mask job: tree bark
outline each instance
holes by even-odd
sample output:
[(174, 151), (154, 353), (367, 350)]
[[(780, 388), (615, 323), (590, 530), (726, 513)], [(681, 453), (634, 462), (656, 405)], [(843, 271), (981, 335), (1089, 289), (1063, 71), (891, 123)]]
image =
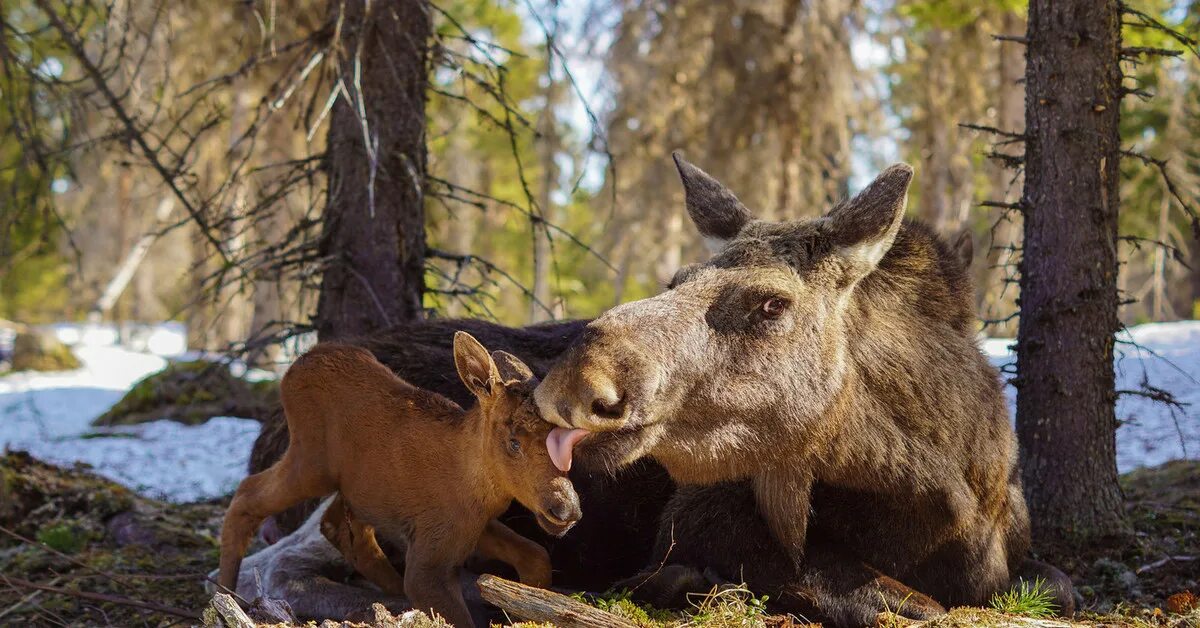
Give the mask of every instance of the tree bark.
[(1025, 182), (1023, 195), (1024, 243), (1020, 283), (1022, 312), (1018, 335), (1017, 428), (1021, 450), (1022, 470), (1037, 548), (1053, 549), (1061, 543), (1124, 532), (1125, 526), (1115, 460), (1113, 333), (1118, 330), (1117, 249), (1120, 72), (1119, 63), (1121, 15), (1118, 0), (1032, 0), (1029, 9), (1027, 66)]
[(423, 183), (426, 165), (425, 132), (425, 103), (431, 18), (426, 1), (377, 2), (351, 0), (331, 3), (331, 11), (341, 11), (337, 59), (343, 91), (331, 113), (326, 158), (329, 186), (320, 252), (329, 262), (322, 279), (316, 323), (320, 339), (366, 334), (395, 323), (421, 316), (425, 252)]

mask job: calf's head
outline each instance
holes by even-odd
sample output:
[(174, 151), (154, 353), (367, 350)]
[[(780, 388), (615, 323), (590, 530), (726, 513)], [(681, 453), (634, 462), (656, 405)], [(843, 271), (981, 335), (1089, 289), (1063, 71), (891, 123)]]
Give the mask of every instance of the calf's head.
[(503, 351), (489, 352), (470, 334), (460, 331), (454, 337), (454, 358), (460, 378), (478, 399), (480, 420), (485, 423), (482, 435), (484, 452), (481, 462), (498, 486), (535, 514), (538, 523), (546, 532), (559, 536), (566, 533), (581, 517), (579, 498), (564, 469), (560, 470), (550, 455), (546, 443), (552, 426), (541, 419), (532, 400), (532, 393), (538, 382), (527, 365), (513, 355)]
[(703, 171), (676, 156), (676, 161), (685, 189), (688, 212), (714, 254), (707, 262), (681, 268), (663, 294), (614, 307), (595, 320), (534, 392), (543, 418), (559, 426), (550, 441), (562, 443), (558, 457), (569, 456), (571, 445), (582, 440), (581, 455), (613, 468), (649, 454), (662, 462), (678, 480), (712, 481), (750, 475), (768, 453), (819, 435), (821, 419), (838, 399), (846, 369), (846, 320), (855, 287), (884, 258), (901, 226), (912, 169), (903, 163), (889, 168), (859, 194), (816, 219), (784, 222), (757, 221), (731, 192)]

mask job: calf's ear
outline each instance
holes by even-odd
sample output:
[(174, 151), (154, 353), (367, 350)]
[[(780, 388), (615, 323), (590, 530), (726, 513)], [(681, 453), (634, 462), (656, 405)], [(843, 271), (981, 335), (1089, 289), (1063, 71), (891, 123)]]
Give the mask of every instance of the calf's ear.
[(493, 351), (491, 356), (499, 372), (500, 381), (506, 385), (517, 383), (524, 383), (533, 380), (534, 375), (529, 367), (515, 355), (501, 350)]
[(497, 367), (488, 351), (472, 336), (468, 332), (458, 331), (454, 337), (454, 356), (456, 368), (462, 381), (473, 394), (480, 398), (489, 397), (493, 392), (493, 387), (501, 381)]
[(672, 155), (678, 170), (685, 192), (686, 207), (690, 217), (698, 229), (711, 253), (716, 253), (722, 250), (741, 230), (754, 217), (730, 190), (707, 173), (684, 159), (677, 150)]
[(856, 196), (838, 205), (827, 214), (831, 236), (836, 252), (846, 260), (849, 271), (855, 280), (869, 274), (892, 246), (903, 219), (907, 203), (907, 190), (913, 176), (913, 169), (909, 165), (901, 163), (892, 165), (881, 173), (877, 178)]

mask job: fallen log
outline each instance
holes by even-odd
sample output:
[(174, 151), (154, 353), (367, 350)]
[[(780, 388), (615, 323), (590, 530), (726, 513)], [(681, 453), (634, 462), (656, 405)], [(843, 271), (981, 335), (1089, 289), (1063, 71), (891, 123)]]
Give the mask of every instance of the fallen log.
[(202, 616), (203, 625), (207, 628), (255, 628), (257, 625), (230, 595), (223, 593), (217, 593), (212, 598), (209, 606), (205, 610)]
[(635, 624), (623, 618), (588, 605), (570, 597), (554, 592), (525, 585), (491, 575), (483, 575), (476, 581), (483, 599), (519, 619), (538, 622), (549, 622), (560, 628), (636, 628)]

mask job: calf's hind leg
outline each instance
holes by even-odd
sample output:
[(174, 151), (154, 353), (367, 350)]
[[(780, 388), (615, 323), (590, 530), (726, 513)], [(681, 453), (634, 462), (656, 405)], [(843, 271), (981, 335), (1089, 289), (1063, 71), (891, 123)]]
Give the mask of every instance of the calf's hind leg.
[(374, 527), (355, 517), (349, 505), (339, 492), (323, 515), (320, 528), (323, 536), (335, 547), (357, 572), (389, 595), (404, 595), (404, 580), (393, 566), (385, 553), (378, 544)]
[(218, 585), (230, 591), (236, 591), (241, 561), (255, 532), (265, 518), (304, 500), (323, 496), (336, 490), (336, 484), (327, 478), (318, 470), (299, 464), (293, 456), (286, 455), (279, 462), (262, 472), (248, 477), (240, 484), (228, 509), (222, 527)]

